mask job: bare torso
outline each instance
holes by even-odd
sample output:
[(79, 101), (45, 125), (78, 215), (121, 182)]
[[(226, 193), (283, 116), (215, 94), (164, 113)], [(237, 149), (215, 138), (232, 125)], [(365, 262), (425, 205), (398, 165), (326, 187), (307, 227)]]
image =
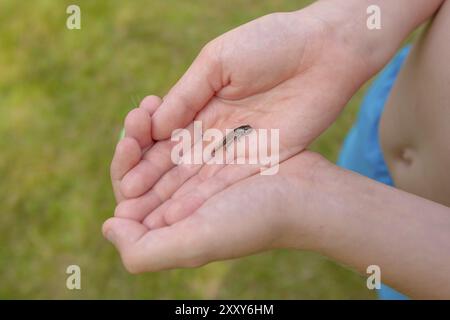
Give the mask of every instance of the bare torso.
[(385, 158), (396, 187), (442, 204), (450, 206), (450, 1), (446, 1), (430, 26), (414, 46), (401, 71), (386, 105), (380, 124), (380, 139)]

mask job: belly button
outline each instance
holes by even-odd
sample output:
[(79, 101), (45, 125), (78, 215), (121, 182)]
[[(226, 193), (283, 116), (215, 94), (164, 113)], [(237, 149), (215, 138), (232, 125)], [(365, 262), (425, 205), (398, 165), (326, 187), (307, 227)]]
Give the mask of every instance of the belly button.
[(414, 156), (414, 153), (412, 149), (410, 148), (404, 148), (400, 150), (400, 160), (408, 166), (412, 164)]

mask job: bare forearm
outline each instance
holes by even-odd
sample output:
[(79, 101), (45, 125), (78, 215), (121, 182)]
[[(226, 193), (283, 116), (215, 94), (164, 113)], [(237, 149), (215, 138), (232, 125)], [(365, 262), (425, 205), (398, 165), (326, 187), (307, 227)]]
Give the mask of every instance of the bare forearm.
[[(300, 81), (296, 90), (306, 93), (302, 98), (302, 103), (307, 98), (312, 98), (311, 104), (315, 106), (309, 109), (308, 117), (320, 120), (312, 127), (311, 136), (315, 137), (331, 124), (359, 88), (386, 64), (394, 54), (408, 34), (436, 12), (443, 0), (341, 0), (321, 0), (306, 8), (283, 17), (284, 21), (289, 21), (289, 25), (299, 37), (290, 37), (288, 42), (294, 42), (298, 39), (306, 39), (302, 55), (302, 63), (312, 66), (304, 70), (304, 78), (315, 79), (320, 82), (320, 86), (310, 86)], [(378, 5), (381, 10), (381, 29), (369, 30), (367, 23), (368, 16), (367, 9), (370, 5)], [(310, 31), (306, 36), (303, 32), (306, 26), (310, 26)]]
[[(404, 40), (411, 32), (434, 14), (445, 0), (373, 0), (319, 0), (308, 9), (315, 15), (329, 24), (335, 31), (340, 43), (349, 45), (354, 52), (356, 57), (361, 57), (365, 63), (363, 73), (366, 80), (383, 67), (394, 54)], [(367, 26), (368, 13), (367, 8), (374, 5), (380, 8), (381, 28), (370, 30)]]
[[(413, 297), (420, 298), (450, 298), (450, 208), (441, 205), (371, 180), (353, 173), (335, 167), (317, 175), (318, 177), (321, 199), (316, 199), (315, 213), (318, 222), (314, 231), (316, 243), (313, 249), (355, 268), (363, 273), (369, 265), (379, 265), (382, 273), (382, 281)], [(323, 174), (324, 179), (319, 178)]]

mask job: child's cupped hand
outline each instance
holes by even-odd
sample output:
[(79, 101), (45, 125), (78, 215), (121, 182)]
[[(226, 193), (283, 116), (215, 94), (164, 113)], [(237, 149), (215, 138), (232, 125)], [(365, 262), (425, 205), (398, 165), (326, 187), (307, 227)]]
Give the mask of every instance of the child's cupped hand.
[[(155, 96), (146, 97), (139, 107), (129, 113), (125, 122), (126, 137), (118, 143), (111, 167), (111, 175), (114, 192), (118, 202), (114, 218), (105, 224), (104, 231), (114, 239), (127, 239), (123, 242), (114, 240), (122, 254), (121, 243), (145, 245), (147, 239), (165, 238), (166, 245), (178, 246), (179, 254), (196, 254), (181, 246), (193, 236), (187, 233), (189, 228), (198, 228), (214, 237), (234, 237), (243, 221), (241, 233), (236, 239), (247, 237), (270, 240), (278, 231), (276, 222), (286, 220), (279, 217), (272, 221), (272, 214), (262, 215), (256, 221), (257, 211), (269, 212), (259, 204), (266, 204), (268, 208), (278, 207), (275, 199), (259, 188), (269, 188), (269, 183), (258, 186), (253, 181), (279, 181), (282, 175), (259, 177), (260, 165), (244, 165), (174, 164), (170, 154), (176, 142), (169, 140), (173, 131), (181, 127), (193, 132), (193, 121), (201, 121), (203, 130), (213, 128), (223, 131), (245, 125), (258, 129), (279, 129), (279, 161), (283, 162), (299, 153), (311, 155), (302, 151), (333, 122), (348, 99), (358, 87), (353, 79), (352, 66), (359, 63), (347, 46), (338, 44), (333, 29), (307, 9), (293, 13), (277, 13), (262, 17), (224, 34), (206, 45), (183, 76), (162, 100)], [(214, 220), (229, 223), (227, 232), (217, 229)], [(248, 250), (257, 248), (249, 238), (245, 238), (248, 243)], [(214, 208), (214, 213), (222, 213), (224, 217), (216, 216), (204, 207)], [(243, 217), (252, 200), (253, 209)], [(161, 260), (165, 267), (174, 265)], [(236, 205), (225, 198), (235, 198)], [(280, 184), (274, 183), (274, 187), (285, 188)], [(163, 268), (147, 267), (148, 270)], [(252, 223), (261, 228), (252, 228)]]
[[(304, 205), (310, 201), (306, 199), (311, 190), (313, 172), (320, 165), (328, 162), (316, 154), (305, 151), (282, 163), (278, 175), (266, 176), (256, 174), (224, 187), (222, 191), (217, 194), (211, 191), (224, 177), (213, 176), (189, 187), (188, 196), (174, 196), (164, 201), (159, 200), (157, 195), (146, 195), (135, 198), (128, 198), (121, 193), (122, 178), (141, 161), (146, 161), (145, 156), (152, 148), (158, 148), (151, 163), (156, 176), (160, 175), (159, 170), (164, 170), (158, 163), (157, 154), (163, 155), (161, 148), (168, 148), (170, 141), (154, 142), (151, 136), (151, 116), (160, 103), (160, 98), (152, 96), (145, 98), (140, 107), (131, 111), (125, 121), (125, 137), (118, 143), (111, 167), (111, 175), (114, 192), (118, 202), (114, 217), (107, 220), (103, 227), (103, 233), (117, 248), (128, 271), (134, 273), (182, 267), (196, 267), (212, 261), (238, 257), (278, 247), (293, 247), (292, 239), (298, 239), (298, 234), (302, 235), (302, 247), (308, 247), (308, 206)], [(153, 228), (146, 223), (152, 215), (159, 215), (164, 223)], [(175, 210), (186, 210), (190, 212), (175, 221), (168, 220), (165, 215), (176, 214)], [(305, 215), (301, 228), (305, 232), (299, 232), (297, 223), (299, 215)], [(162, 209), (146, 210), (159, 202)], [(164, 179), (173, 179), (178, 182), (176, 174)], [(196, 203), (198, 197), (202, 197), (202, 203)]]

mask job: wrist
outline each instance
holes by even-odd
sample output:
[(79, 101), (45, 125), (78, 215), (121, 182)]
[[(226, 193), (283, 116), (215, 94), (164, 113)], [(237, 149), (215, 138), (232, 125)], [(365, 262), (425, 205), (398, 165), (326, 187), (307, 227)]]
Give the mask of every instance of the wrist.
[(298, 155), (284, 162), (280, 174), (283, 179), (283, 200), (281, 204), (280, 203), (282, 218), (284, 222), (279, 243), (281, 247), (303, 250), (307, 250), (320, 251), (330, 239), (331, 229), (333, 225), (332, 220), (339, 219), (340, 212), (332, 205), (337, 201), (331, 197), (338, 197), (337, 188), (339, 182), (334, 181), (330, 184), (330, 180), (341, 179), (342, 170), (318, 154), (308, 151), (303, 151)]
[(328, 47), (324, 51), (330, 58), (330, 65), (342, 66), (342, 70), (348, 70), (348, 76), (356, 78), (357, 88), (366, 81), (384, 65), (388, 58), (395, 50), (397, 44), (393, 43), (387, 37), (383, 40), (384, 33), (379, 31), (370, 31), (367, 27), (367, 15), (366, 11), (369, 4), (364, 0), (348, 0), (344, 1), (328, 0), (320, 0), (305, 9), (307, 14), (321, 21), (324, 27), (327, 39), (325, 45)]
[[(366, 81), (383, 67), (395, 53), (401, 45), (403, 40), (416, 28), (435, 13), (444, 0), (432, 0), (428, 1), (416, 0), (400, 0), (396, 1), (386, 0), (321, 0), (304, 9), (310, 16), (315, 17), (324, 23), (328, 28), (327, 32), (333, 46), (339, 47), (349, 58), (348, 60), (354, 69), (350, 71), (362, 74), (362, 82)], [(374, 15), (373, 11), (368, 11), (369, 6), (375, 6), (379, 8), (380, 28), (369, 28), (367, 24), (369, 17)]]

